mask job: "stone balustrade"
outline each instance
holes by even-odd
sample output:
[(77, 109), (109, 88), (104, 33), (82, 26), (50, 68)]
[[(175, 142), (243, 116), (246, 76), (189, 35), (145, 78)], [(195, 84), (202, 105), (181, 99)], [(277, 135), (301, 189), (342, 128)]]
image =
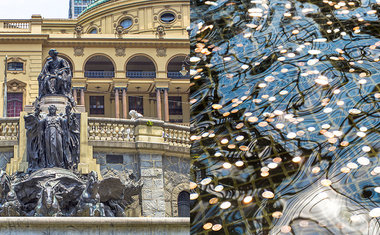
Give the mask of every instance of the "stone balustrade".
[(165, 143), (167, 143), (172, 146), (177, 146), (190, 147), (190, 127), (166, 123), (163, 126), (164, 135), (163, 135)]
[[(186, 126), (167, 123), (157, 120), (142, 119), (136, 120), (124, 119), (108, 118), (88, 117), (88, 138), (90, 145), (97, 146), (112, 146), (112, 144), (118, 144), (114, 147), (119, 147), (127, 144), (136, 142), (136, 136), (141, 135), (150, 136), (149, 127), (154, 128), (155, 132), (153, 135), (162, 139), (162, 143), (168, 144), (170, 146), (176, 146), (188, 148), (190, 147), (190, 127)], [(17, 144), (19, 132), (19, 117), (13, 117), (11, 118), (0, 118), (0, 146), (11, 146)], [(162, 134), (157, 135), (157, 131), (162, 131)], [(139, 126), (145, 128), (136, 128)], [(143, 134), (141, 131), (144, 129)]]
[[(108, 118), (100, 118), (90, 117), (88, 120), (89, 143), (94, 146), (112, 146), (112, 143), (117, 144), (115, 147), (123, 147), (119, 144), (127, 145), (128, 142), (133, 142), (140, 141), (145, 138), (137, 138), (135, 137), (148, 136), (156, 136), (154, 139), (161, 138), (163, 143), (167, 144), (170, 146), (176, 146), (190, 148), (190, 127), (186, 126), (167, 123), (159, 120), (141, 119), (136, 120)], [(157, 131), (163, 132), (161, 134), (157, 135)], [(155, 142), (151, 137), (149, 142)], [(149, 126), (153, 130), (149, 131)], [(103, 141), (107, 141), (106, 145)]]
[(100, 118), (90, 117), (88, 119), (88, 123), (89, 141), (115, 141), (130, 142), (134, 142), (135, 140), (134, 130), (137, 122), (130, 120), (126, 119), (104, 118)]
[(30, 32), (30, 20), (15, 20), (9, 21), (0, 20), (0, 32)]
[(3, 146), (9, 146), (13, 145), (17, 142), (18, 138), (19, 128), (19, 118), (17, 117), (11, 117), (9, 118), (0, 118), (0, 145)]

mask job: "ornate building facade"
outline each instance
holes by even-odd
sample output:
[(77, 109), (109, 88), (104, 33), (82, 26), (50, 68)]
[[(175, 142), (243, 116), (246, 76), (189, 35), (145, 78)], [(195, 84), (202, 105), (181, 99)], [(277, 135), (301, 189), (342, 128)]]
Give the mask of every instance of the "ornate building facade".
[[(91, 4), (77, 19), (46, 19), (34, 14), (30, 20), (0, 20), (0, 57), (6, 58), (5, 63), (0, 63), (0, 74), (6, 74), (1, 91), (2, 97), (7, 97), (0, 104), (0, 112), (4, 118), (0, 118), (0, 168), (10, 174), (26, 171), (28, 161), (26, 157), (26, 134), (23, 116), (32, 110), (33, 103), (38, 95), (38, 77), (48, 57), (49, 49), (54, 48), (59, 52), (59, 56), (67, 60), (72, 68), (72, 94), (77, 104), (77, 111), (81, 114), (80, 155), (79, 172), (83, 174), (95, 171), (102, 177), (107, 174), (116, 174), (131, 173), (144, 183), (138, 202), (125, 212), (130, 216), (168, 217), (189, 216), (189, 171), (190, 163), (189, 148), (189, 109), (188, 96), (190, 83), (189, 79), (187, 57), (189, 50), (189, 41), (187, 29), (189, 25), (190, 6), (188, 1), (99, 0), (96, 4)], [(130, 120), (128, 114), (133, 109), (144, 115), (142, 119)]]
[[(116, 1), (102, 0), (93, 4), (76, 19), (45, 19), (38, 15), (33, 15), (30, 20), (3, 20), (0, 24), (0, 55), (3, 59), (7, 55), (7, 62), (8, 112), (6, 116), (17, 116), (25, 105), (31, 105), (38, 94), (38, 83), (37, 78), (42, 66), (48, 57), (48, 49), (53, 48), (60, 52), (60, 56), (69, 61), (73, 71), (73, 94), (78, 104), (83, 105), (91, 117), (114, 117), (126, 118), (129, 110), (136, 110), (146, 117), (154, 117), (168, 122), (189, 123), (189, 106), (188, 102), (189, 82), (188, 74), (183, 76), (180, 72), (183, 66), (187, 67), (186, 57), (189, 51), (188, 35), (186, 28), (189, 24), (189, 1), (167, 1), (163, 4), (159, 1)], [(0, 69), (4, 72), (4, 64), (1, 63)], [(5, 103), (1, 102), (0, 107)]]

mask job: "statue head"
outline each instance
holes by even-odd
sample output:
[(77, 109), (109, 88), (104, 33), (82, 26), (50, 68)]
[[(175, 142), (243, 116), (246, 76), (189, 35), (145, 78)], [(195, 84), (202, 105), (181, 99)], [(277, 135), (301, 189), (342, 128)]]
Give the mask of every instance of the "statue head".
[(50, 116), (51, 115), (55, 115), (57, 110), (57, 107), (54, 105), (50, 105), (48, 108)]
[(56, 50), (57, 49), (50, 49), (49, 51), (49, 55), (53, 58), (57, 57), (58, 53)]

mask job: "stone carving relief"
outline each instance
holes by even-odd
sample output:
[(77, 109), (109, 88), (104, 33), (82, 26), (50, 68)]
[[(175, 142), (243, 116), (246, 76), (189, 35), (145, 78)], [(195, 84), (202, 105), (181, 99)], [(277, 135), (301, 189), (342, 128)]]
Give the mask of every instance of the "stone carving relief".
[(163, 39), (166, 34), (164, 26), (160, 25), (156, 28), (156, 37), (157, 35), (159, 39)]
[(75, 28), (75, 34), (77, 38), (80, 38), (82, 33), (83, 33), (83, 26), (79, 25), (76, 25)]
[(82, 47), (74, 47), (74, 55), (77, 56), (84, 56), (84, 48)]
[(116, 47), (115, 50), (115, 55), (119, 57), (122, 57), (126, 55), (126, 48), (124, 47)]
[(159, 57), (165, 57), (168, 55), (166, 53), (167, 49), (162, 47), (156, 49), (157, 55)]

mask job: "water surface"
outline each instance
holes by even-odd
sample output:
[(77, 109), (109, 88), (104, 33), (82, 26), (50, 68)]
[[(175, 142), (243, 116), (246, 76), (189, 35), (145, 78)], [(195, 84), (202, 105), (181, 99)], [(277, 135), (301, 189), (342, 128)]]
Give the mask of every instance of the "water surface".
[(375, 1), (299, 1), (229, 0), (210, 1), (192, 0), (191, 60), (192, 64), (191, 108), (192, 124), (192, 212), (192, 234), (380, 234), (380, 190), (379, 143), (380, 55), (380, 5)]

